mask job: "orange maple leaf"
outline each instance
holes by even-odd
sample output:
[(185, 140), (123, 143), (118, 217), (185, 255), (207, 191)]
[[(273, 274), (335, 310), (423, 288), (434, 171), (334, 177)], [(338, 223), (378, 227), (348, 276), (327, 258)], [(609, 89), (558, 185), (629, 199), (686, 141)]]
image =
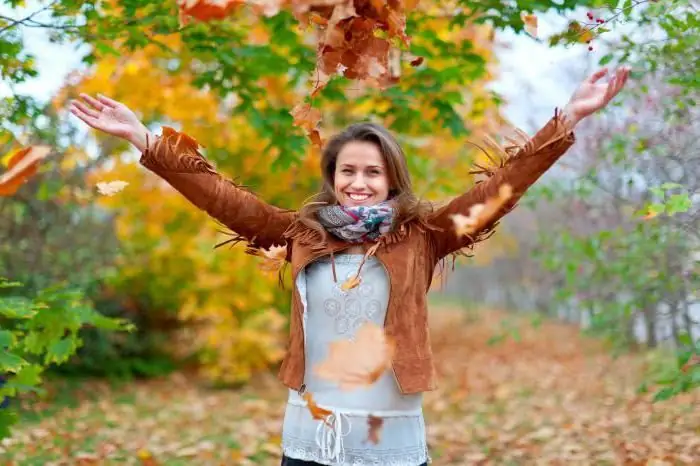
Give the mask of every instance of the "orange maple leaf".
[(239, 6), (243, 4), (245, 0), (178, 0), (178, 4), (180, 16), (180, 24), (186, 25), (189, 17), (202, 21), (207, 21), (215, 19), (223, 19), (235, 10)]
[(281, 246), (272, 246), (268, 249), (255, 249), (251, 252), (264, 260), (258, 265), (263, 271), (276, 272), (280, 270), (285, 264), (287, 253), (287, 248), (285, 244)]
[(318, 109), (311, 107), (311, 104), (302, 102), (302, 103), (296, 105), (290, 112), (294, 119), (294, 125), (298, 127), (303, 128), (314, 145), (318, 147), (322, 147), (322, 140), (319, 132), (317, 128), (321, 119), (321, 113)]
[(456, 233), (458, 237), (465, 235), (471, 235), (479, 231), (492, 220), (495, 215), (503, 208), (506, 203), (512, 196), (512, 189), (509, 185), (505, 184), (500, 186), (499, 191), (497, 196), (486, 200), (486, 202), (473, 205), (470, 210), (468, 215), (454, 214), (451, 217), (453, 221)]
[(524, 24), (524, 28), (526, 32), (533, 37), (537, 37), (538, 20), (537, 16), (533, 14), (529, 14), (525, 12), (521, 12), (521, 19)]
[(367, 322), (359, 328), (353, 340), (342, 340), (331, 343), (328, 357), (314, 368), (317, 375), (322, 378), (339, 383), (340, 389), (349, 390), (373, 384), (390, 367), (396, 346), (393, 341), (385, 335), (383, 329), (371, 322)]
[(327, 419), (332, 413), (332, 411), (322, 408), (317, 405), (310, 392), (305, 392), (302, 397), (307, 402), (307, 406), (314, 420), (320, 420), (327, 423)]
[(46, 146), (32, 146), (21, 149), (11, 156), (8, 163), (8, 170), (0, 176), (0, 196), (11, 196), (18, 190), (20, 186), (37, 173), (39, 162), (47, 156), (50, 152), (50, 148)]

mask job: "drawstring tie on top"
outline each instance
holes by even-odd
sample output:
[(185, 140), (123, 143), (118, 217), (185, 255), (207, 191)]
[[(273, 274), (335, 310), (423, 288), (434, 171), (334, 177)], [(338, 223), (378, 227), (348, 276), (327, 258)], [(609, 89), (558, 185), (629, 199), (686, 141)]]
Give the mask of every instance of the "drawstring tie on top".
[[(324, 460), (334, 461), (338, 464), (344, 464), (345, 460), (345, 452), (343, 444), (343, 438), (347, 436), (351, 430), (351, 424), (346, 414), (333, 412), (324, 421), (320, 421), (316, 433), (316, 444), (321, 450), (321, 455)], [(343, 432), (343, 419), (347, 425), (347, 431)]]

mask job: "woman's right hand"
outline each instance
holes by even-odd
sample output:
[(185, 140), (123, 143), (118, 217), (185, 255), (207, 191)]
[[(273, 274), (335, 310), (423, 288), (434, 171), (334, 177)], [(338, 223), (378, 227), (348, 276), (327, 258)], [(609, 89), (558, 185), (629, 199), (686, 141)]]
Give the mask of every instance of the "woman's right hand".
[(153, 136), (133, 112), (126, 105), (99, 94), (94, 98), (86, 94), (79, 94), (83, 101), (75, 100), (71, 102), (70, 112), (91, 127), (109, 134), (125, 139), (134, 145), (142, 153), (146, 148), (148, 140), (152, 140)]

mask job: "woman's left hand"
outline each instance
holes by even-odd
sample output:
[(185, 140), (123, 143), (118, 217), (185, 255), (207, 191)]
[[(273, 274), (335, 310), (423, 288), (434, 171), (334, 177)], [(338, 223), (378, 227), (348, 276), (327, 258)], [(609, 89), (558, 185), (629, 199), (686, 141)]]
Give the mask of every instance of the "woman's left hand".
[(594, 73), (584, 81), (574, 93), (565, 107), (564, 112), (571, 124), (574, 125), (584, 118), (605, 107), (623, 88), (628, 78), (630, 70), (629, 67), (620, 67), (615, 71), (613, 76), (606, 82), (600, 81), (608, 72), (608, 68), (603, 68)]

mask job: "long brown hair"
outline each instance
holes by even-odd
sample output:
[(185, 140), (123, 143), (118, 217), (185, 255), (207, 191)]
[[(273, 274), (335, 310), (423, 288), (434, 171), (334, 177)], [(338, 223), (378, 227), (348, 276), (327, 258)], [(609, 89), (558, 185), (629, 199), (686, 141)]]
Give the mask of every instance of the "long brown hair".
[(385, 128), (378, 124), (370, 122), (360, 122), (349, 126), (329, 140), (322, 152), (321, 165), (323, 184), (321, 191), (309, 199), (300, 210), (299, 215), (300, 222), (320, 233), (325, 241), (326, 231), (318, 221), (316, 214), (318, 210), (325, 206), (338, 204), (338, 200), (335, 194), (335, 185), (334, 178), (338, 156), (343, 147), (348, 143), (354, 141), (369, 142), (375, 144), (382, 156), (385, 164), (390, 188), (389, 193), (389, 199), (393, 199), (396, 212), (393, 224), (394, 228), (414, 220), (425, 224), (427, 215), (433, 210), (433, 204), (418, 198), (414, 193), (405, 155), (400, 145), (394, 136)]

